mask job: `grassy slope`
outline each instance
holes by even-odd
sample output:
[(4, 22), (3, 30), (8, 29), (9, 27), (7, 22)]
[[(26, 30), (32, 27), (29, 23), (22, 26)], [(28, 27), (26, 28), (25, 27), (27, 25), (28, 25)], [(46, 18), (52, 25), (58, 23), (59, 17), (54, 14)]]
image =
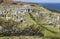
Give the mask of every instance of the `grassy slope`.
[[(44, 21), (40, 20), (38, 22), (39, 17), (38, 19), (35, 13), (32, 13), (32, 14), (37, 21), (36, 23), (33, 19), (32, 21), (32, 18), (28, 15), (30, 14), (26, 13), (27, 14), (22, 17), (26, 18), (27, 22), (25, 22), (29, 25), (34, 24), (38, 25), (37, 22), (50, 30), (55, 31), (53, 32), (58, 32), (56, 34), (51, 32), (44, 28), (44, 31), (41, 33), (45, 33), (43, 34), (47, 37), (60, 37), (60, 31), (56, 28), (52, 27), (51, 25), (47, 25)], [(6, 39), (4, 38), (9, 39), (7, 38), (14, 39), (42, 39), (38, 37), (28, 36), (22, 36), (24, 37), (21, 36), (19, 37), (0, 37), (2, 39)], [(45, 11), (47, 9), (40, 8), (36, 8), (39, 9), (41, 11)], [(45, 24), (45, 25), (44, 26), (44, 24)], [(23, 24), (23, 26), (24, 26), (24, 25)], [(23, 28), (23, 27), (22, 26), (22, 28)]]
[[(56, 37), (56, 38), (60, 38), (60, 30), (57, 29), (57, 28), (52, 27), (52, 25), (49, 25), (45, 23), (44, 21), (42, 21), (42, 20), (38, 21), (36, 23), (38, 22), (38, 24), (41, 24), (43, 27), (46, 27), (46, 29), (44, 28), (45, 30), (42, 33), (44, 33), (45, 36), (47, 37), (52, 37), (52, 38), (55, 38)], [(43, 8), (36, 8), (41, 11), (47, 12), (48, 11), (48, 12), (51, 12), (51, 11), (48, 10)], [(37, 16), (33, 12), (32, 15), (37, 19), (39, 19), (39, 18), (37, 18)], [(56, 33), (53, 33), (53, 32), (56, 32)], [(53, 31), (53, 32), (50, 31)], [(49, 30), (51, 30), (49, 31)], [(53, 12), (52, 12), (53, 13)], [(58, 12), (57, 12), (58, 13)]]
[(0, 39), (42, 39), (42, 37), (34, 36), (13, 36), (9, 37), (0, 37)]
[[(45, 29), (45, 31), (42, 32), (45, 34), (46, 37), (59, 37), (60, 38), (60, 30), (57, 29), (57, 28), (55, 28), (50, 25), (48, 25), (46, 23), (43, 22), (42, 25), (47, 28), (57, 33), (55, 34)], [(48, 12), (51, 12), (51, 11), (48, 10), (47, 9), (39, 8), (39, 10), (46, 12), (48, 11)], [(55, 12), (55, 13), (58, 13), (58, 12)], [(45, 25), (43, 25), (44, 23)], [(53, 13), (53, 12), (52, 12)]]

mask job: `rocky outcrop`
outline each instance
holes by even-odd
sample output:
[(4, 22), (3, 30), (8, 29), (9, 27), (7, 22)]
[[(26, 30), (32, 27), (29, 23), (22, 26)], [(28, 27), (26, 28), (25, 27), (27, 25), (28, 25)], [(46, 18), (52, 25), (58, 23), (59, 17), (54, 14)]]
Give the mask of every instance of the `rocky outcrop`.
[(56, 27), (60, 29), (60, 14), (58, 13), (51, 13), (53, 12), (49, 13), (51, 12), (46, 13), (44, 12), (40, 12), (42, 13), (38, 13), (38, 15), (41, 20), (45, 20), (46, 23), (53, 26), (54, 27)]

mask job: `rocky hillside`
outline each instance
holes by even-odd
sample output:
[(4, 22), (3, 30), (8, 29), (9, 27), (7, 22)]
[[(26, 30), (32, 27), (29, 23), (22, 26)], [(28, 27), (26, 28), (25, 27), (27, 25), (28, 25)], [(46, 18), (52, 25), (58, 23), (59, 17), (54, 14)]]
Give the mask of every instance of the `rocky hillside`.
[[(58, 12), (52, 11), (43, 7), (40, 5), (28, 3), (22, 2), (8, 2), (8, 3), (4, 1), (4, 3), (3, 1), (0, 5), (0, 33), (3, 33), (4, 35), (8, 35), (6, 34), (11, 35), (17, 35), (18, 32), (19, 36), (21, 34), (30, 35), (34, 35), (37, 34), (35, 35), (48, 36), (55, 36), (55, 33), (59, 38), (59, 33), (60, 31), (59, 32), (60, 26), (60, 13)], [(57, 32), (58, 34), (56, 34)]]
[[(53, 27), (56, 27), (59, 28), (60, 27), (60, 13), (57, 12), (51, 11), (47, 9), (39, 6), (36, 6), (35, 7), (33, 5), (30, 5), (31, 4), (27, 5), (26, 3), (25, 5), (16, 5), (16, 4), (0, 4), (0, 16), (1, 18), (5, 18), (6, 20), (9, 20), (10, 19), (14, 20), (14, 21), (17, 21), (20, 22), (21, 20), (23, 20), (23, 22), (26, 22), (28, 20), (28, 21), (30, 20), (31, 23), (31, 20), (29, 19), (29, 20), (27, 19), (27, 17), (29, 18), (28, 16), (26, 17), (25, 16), (27, 14), (28, 15), (29, 14), (29, 15), (32, 14), (32, 15), (35, 15), (36, 20), (38, 18), (44, 21), (44, 22), (46, 22), (47, 24), (52, 25)], [(29, 13), (31, 13), (29, 14)], [(36, 7), (37, 7), (37, 8)], [(32, 19), (32, 18), (31, 18)], [(32, 22), (33, 22), (33, 21)], [(33, 23), (32, 24), (33, 24)]]

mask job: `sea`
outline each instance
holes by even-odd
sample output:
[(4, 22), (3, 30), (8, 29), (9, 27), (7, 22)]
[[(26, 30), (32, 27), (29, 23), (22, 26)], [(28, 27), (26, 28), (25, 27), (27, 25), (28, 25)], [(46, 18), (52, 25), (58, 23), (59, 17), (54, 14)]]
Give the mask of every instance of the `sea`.
[(43, 6), (45, 8), (47, 8), (58, 11), (60, 12), (60, 3), (37, 3)]

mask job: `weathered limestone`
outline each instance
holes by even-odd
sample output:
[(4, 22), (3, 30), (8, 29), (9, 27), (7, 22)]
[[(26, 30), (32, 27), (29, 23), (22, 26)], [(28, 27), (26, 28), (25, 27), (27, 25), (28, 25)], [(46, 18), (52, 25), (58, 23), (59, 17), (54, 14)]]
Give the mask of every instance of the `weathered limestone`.
[[(54, 13), (51, 14), (51, 13), (49, 14), (47, 15), (46, 13), (47, 17), (46, 15), (45, 18), (46, 20), (44, 21), (48, 22), (46, 23), (52, 25), (53, 27), (57, 27), (59, 30), (60, 26), (60, 21), (59, 23), (60, 19), (60, 14)], [(52, 15), (50, 17), (50, 14)]]
[(1, 27), (0, 25), (0, 31), (4, 30), (3, 29), (2, 25)]
[[(12, 6), (8, 5), (7, 6), (9, 7), (4, 6), (2, 11), (1, 9), (0, 11), (2, 14), (7, 13), (12, 13), (16, 15), (17, 13), (22, 14), (29, 13), (27, 12), (32, 12), (33, 8), (28, 5), (23, 5), (25, 6), (21, 7), (18, 8), (11, 5)], [(17, 6), (19, 5), (14, 5)]]
[(6, 17), (6, 21), (7, 20), (11, 19), (11, 17)]

